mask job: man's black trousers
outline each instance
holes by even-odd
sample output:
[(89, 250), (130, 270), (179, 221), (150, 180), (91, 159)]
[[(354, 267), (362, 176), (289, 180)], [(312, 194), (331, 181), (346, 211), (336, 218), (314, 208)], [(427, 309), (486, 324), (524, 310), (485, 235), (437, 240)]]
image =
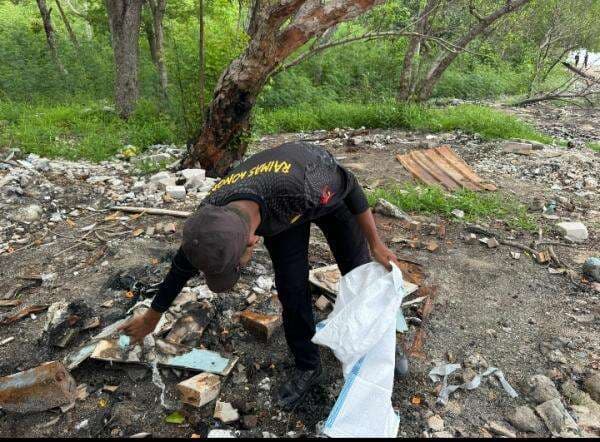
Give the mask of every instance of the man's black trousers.
[[(311, 340), (315, 332), (315, 326), (308, 277), (309, 271), (308, 252), (311, 222), (305, 222), (276, 235), (264, 238), (265, 245), (271, 257), (275, 273), (275, 282), (279, 298), (283, 308), (283, 323), (285, 336), (298, 368), (304, 370), (316, 368), (320, 364), (319, 349)], [(326, 215), (313, 221), (323, 232), (343, 276), (357, 267), (371, 261), (366, 239), (354, 216), (348, 209), (344, 203)]]

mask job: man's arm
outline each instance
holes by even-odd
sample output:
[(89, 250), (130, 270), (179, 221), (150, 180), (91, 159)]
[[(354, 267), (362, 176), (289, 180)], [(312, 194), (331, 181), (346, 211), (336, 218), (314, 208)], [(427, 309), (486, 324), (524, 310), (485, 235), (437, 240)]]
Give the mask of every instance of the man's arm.
[(189, 262), (180, 248), (173, 259), (171, 267), (163, 282), (159, 285), (159, 290), (150, 307), (143, 315), (133, 318), (118, 329), (131, 337), (131, 344), (141, 343), (146, 335), (153, 332), (162, 315), (170, 306), (190, 278), (198, 272)]
[(390, 260), (399, 266), (397, 258), (393, 252), (383, 243), (378, 234), (374, 218), (368, 204), (367, 199), (362, 188), (355, 177), (351, 172), (346, 171), (350, 183), (351, 189), (344, 201), (350, 210), (355, 216), (361, 230), (367, 239), (372, 256), (375, 260), (383, 265), (389, 270), (392, 270), (389, 264)]

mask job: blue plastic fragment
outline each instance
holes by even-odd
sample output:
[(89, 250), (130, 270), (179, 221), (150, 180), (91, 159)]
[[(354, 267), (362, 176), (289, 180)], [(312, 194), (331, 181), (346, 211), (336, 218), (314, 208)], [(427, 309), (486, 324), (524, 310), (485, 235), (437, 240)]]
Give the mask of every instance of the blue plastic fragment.
[(166, 364), (173, 366), (218, 374), (223, 373), (229, 363), (229, 359), (222, 357), (218, 353), (207, 350), (197, 349), (194, 348), (189, 352), (182, 355), (170, 357), (167, 359)]

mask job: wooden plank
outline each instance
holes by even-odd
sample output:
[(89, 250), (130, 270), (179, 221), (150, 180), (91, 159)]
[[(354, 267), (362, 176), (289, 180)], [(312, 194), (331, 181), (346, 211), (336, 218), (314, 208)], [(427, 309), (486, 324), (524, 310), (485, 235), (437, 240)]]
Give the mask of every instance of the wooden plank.
[(397, 155), (397, 159), (409, 172), (415, 178), (429, 185), (434, 185), (439, 184), (437, 180), (426, 170), (422, 169), (419, 165), (415, 163), (413, 159), (407, 155)]
[(464, 175), (471, 181), (479, 185), (487, 190), (493, 191), (497, 189), (495, 185), (491, 183), (486, 183), (473, 171), (471, 167), (450, 148), (450, 146), (445, 145), (438, 148), (438, 152), (441, 154), (458, 169)]
[(462, 187), (475, 191), (482, 190), (482, 188), (476, 183), (471, 181), (461, 173), (460, 169), (456, 168), (453, 163), (444, 156), (436, 149), (429, 149), (424, 151), (424, 155), (440, 166), (444, 171), (448, 175)]
[(454, 190), (458, 189), (462, 186), (452, 179), (439, 165), (432, 161), (420, 151), (412, 151), (411, 155), (414, 160), (418, 164), (424, 169), (428, 171), (442, 186), (448, 190)]

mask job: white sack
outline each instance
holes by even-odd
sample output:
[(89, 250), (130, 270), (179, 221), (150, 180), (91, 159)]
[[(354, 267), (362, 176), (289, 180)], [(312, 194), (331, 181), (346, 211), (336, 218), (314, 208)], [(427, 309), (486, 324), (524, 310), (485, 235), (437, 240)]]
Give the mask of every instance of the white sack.
[(395, 265), (390, 273), (380, 264), (372, 262), (356, 268), (341, 279), (339, 292), (333, 310), (327, 319), (317, 325), (317, 331), (312, 339), (314, 343), (330, 347), (342, 364), (345, 384), (323, 428), (323, 434), (332, 437), (397, 437), (400, 417), (393, 410), (391, 399), (393, 386), (396, 343), (396, 319), (404, 294), (402, 273)]

